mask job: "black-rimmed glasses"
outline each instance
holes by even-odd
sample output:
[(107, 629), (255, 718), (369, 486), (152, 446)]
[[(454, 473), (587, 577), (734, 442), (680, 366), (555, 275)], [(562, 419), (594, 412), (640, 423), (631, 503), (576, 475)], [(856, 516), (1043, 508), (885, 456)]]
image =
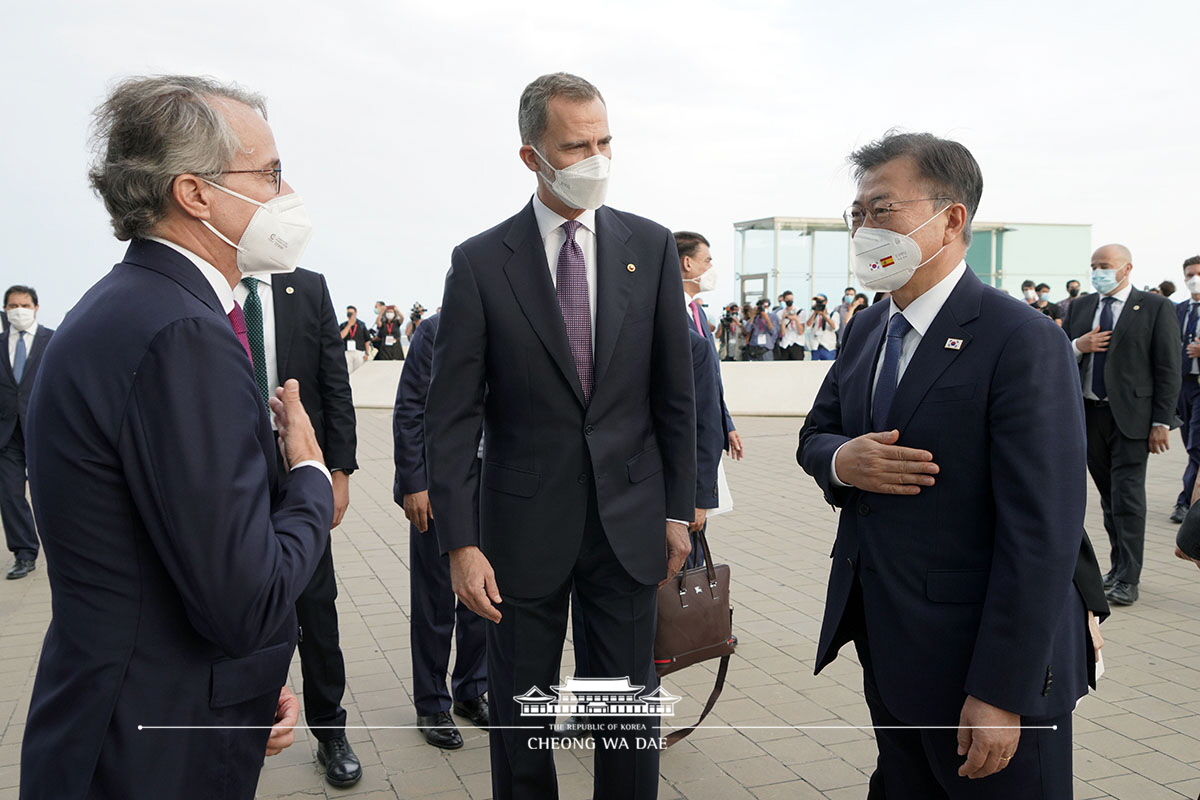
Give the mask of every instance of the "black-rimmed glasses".
[(844, 211), (843, 218), (850, 231), (856, 230), (863, 225), (868, 215), (875, 224), (882, 227), (889, 221), (893, 206), (907, 203), (927, 201), (949, 201), (953, 198), (943, 196), (923, 198), (895, 201), (879, 205), (869, 209), (853, 204)]

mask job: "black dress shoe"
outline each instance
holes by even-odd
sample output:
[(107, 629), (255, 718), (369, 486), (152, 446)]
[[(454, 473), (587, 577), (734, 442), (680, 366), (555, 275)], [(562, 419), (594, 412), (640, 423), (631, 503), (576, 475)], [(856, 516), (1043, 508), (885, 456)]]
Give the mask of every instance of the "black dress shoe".
[(553, 725), (553, 732), (558, 738), (566, 740), (585, 740), (592, 737), (592, 725), (586, 716), (572, 715), (562, 722)]
[(1103, 587), (1106, 592), (1114, 586), (1117, 582), (1114, 571), (1112, 570), (1104, 574), (1102, 578), (1103, 583)]
[(417, 717), (417, 726), (429, 744), (442, 749), (454, 750), (463, 747), (463, 740), (449, 712), (443, 711), (432, 715)]
[(469, 720), (472, 724), (487, 731), (489, 720), (489, 709), (487, 699), (481, 696), (472, 700), (453, 703), (453, 713)]
[(6, 579), (13, 580), (23, 578), (36, 569), (36, 560), (16, 559), (14, 566), (7, 572)]
[(1136, 584), (1131, 584), (1119, 581), (1117, 581), (1112, 587), (1105, 592), (1107, 598), (1110, 604), (1125, 606), (1133, 605), (1138, 599), (1138, 588)]
[(345, 735), (334, 739), (318, 742), (317, 758), (326, 771), (325, 776), (326, 782), (337, 788), (345, 788), (355, 784), (362, 778), (362, 768)]
[(1188, 507), (1181, 505), (1177, 505), (1174, 509), (1169, 518), (1172, 523), (1181, 524), (1188, 513)]

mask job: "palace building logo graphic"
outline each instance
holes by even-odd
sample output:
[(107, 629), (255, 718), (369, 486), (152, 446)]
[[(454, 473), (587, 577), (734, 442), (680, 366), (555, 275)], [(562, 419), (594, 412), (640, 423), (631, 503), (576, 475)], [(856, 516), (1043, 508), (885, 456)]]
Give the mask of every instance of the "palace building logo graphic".
[(550, 696), (534, 686), (523, 695), (514, 696), (514, 700), (520, 704), (522, 716), (586, 715), (590, 717), (605, 716), (632, 716), (639, 715), (674, 716), (674, 705), (682, 699), (669, 693), (660, 686), (650, 692), (641, 694), (645, 687), (631, 684), (628, 677), (599, 679), (568, 677), (565, 685), (551, 687), (555, 694)]

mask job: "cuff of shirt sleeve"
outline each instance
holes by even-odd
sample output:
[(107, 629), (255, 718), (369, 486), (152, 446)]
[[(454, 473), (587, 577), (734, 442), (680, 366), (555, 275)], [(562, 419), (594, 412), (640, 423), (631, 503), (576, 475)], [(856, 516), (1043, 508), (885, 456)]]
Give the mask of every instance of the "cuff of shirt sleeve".
[(850, 442), (845, 442), (835, 450), (830, 465), (830, 471), (831, 481), (834, 486), (843, 488), (851, 486), (847, 483), (846, 483), (840, 479), (836, 472), (836, 461), (837, 455), (844, 446)]
[(668, 518), (666, 521), (681, 524), (687, 526), (692, 524), (691, 521), (686, 521)]
[(315, 460), (306, 460), (295, 465), (292, 470), (307, 466), (315, 467), (323, 473), (332, 486), (332, 480), (331, 473), (325, 465), (319, 461)]
[(1081, 360), (1085, 354), (1081, 351), (1079, 349), (1077, 345), (1077, 340), (1071, 340), (1072, 348), (1075, 356), (1077, 360)]
[(1165, 428), (1170, 429), (1170, 425), (1165, 423), (1153, 422), (1151, 427), (1161, 427)]

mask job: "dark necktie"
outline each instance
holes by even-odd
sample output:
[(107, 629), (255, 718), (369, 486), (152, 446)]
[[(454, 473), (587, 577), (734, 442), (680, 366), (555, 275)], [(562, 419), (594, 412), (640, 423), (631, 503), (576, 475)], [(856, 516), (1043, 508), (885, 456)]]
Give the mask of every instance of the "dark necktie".
[(245, 277), (240, 281), (248, 290), (244, 311), (245, 322), (257, 386), (266, 404), (268, 400), (269, 389), (266, 371), (263, 310), (257, 287), (258, 279), (251, 277)]
[(1186, 322), (1184, 334), (1183, 355), (1182, 367), (1184, 375), (1190, 374), (1192, 369), (1194, 359), (1188, 357), (1187, 352), (1187, 346), (1195, 339), (1197, 324), (1198, 312), (1200, 312), (1200, 304), (1196, 301), (1191, 301), (1189, 305), (1189, 311)]
[[(1103, 400), (1107, 398), (1104, 370), (1107, 352), (1094, 352), (1092, 358), (1092, 391), (1098, 400)], [(1116, 297), (1103, 297), (1102, 302), (1102, 308), (1099, 320), (1100, 332), (1113, 331), (1114, 319), (1112, 308)], [(1111, 347), (1111, 337), (1109, 341)]]
[(585, 406), (589, 404), (594, 382), (590, 305), (585, 262), (582, 249), (575, 239), (575, 234), (581, 223), (571, 219), (561, 226), (565, 233), (565, 240), (559, 251), (556, 270), (556, 293), (566, 329), (568, 341), (582, 387)]
[(228, 314), (233, 330), (253, 365), (253, 358), (247, 332), (245, 318), (241, 307), (235, 300), (233, 309)]
[(895, 313), (889, 322), (884, 348), (884, 358), (880, 368), (876, 385), (872, 410), (872, 424), (875, 431), (887, 430), (888, 417), (897, 388), (903, 338), (913, 328), (901, 313)]
[(700, 303), (694, 299), (689, 305), (692, 311), (694, 323), (698, 331), (703, 335), (707, 336), (708, 331), (702, 322), (702, 313), (700, 310)]
[(19, 383), (21, 381), (27, 360), (27, 348), (25, 342), (26, 331), (20, 331), (14, 354), (13, 365), (13, 372), (15, 380)]

